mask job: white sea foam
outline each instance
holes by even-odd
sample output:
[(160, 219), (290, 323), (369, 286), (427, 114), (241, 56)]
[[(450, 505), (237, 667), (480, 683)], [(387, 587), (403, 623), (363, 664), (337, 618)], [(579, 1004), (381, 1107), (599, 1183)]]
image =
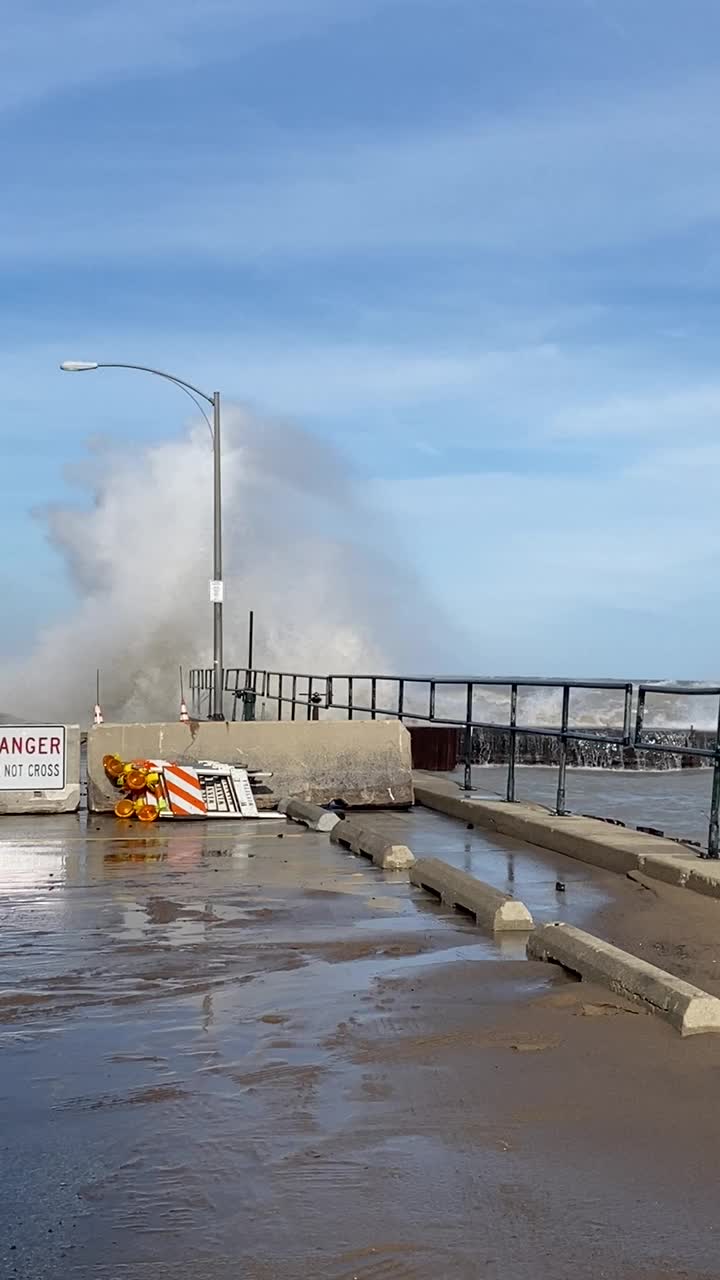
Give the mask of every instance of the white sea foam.
[[(81, 477), (87, 496), (83, 505), (55, 507), (43, 513), (51, 540), (69, 570), (78, 598), (65, 619), (41, 632), (27, 657), (5, 666), (0, 676), (0, 705), (27, 718), (76, 718), (86, 724), (93, 705), (96, 667), (102, 672), (102, 703), (106, 719), (176, 718), (178, 711), (178, 667), (210, 664), (212, 635), (208, 588), (212, 562), (212, 453), (206, 424), (192, 425), (181, 438), (128, 453), (110, 444), (95, 445)], [(363, 485), (345, 458), (332, 446), (291, 425), (266, 420), (232, 407), (223, 419), (226, 666), (245, 662), (248, 609), (256, 613), (256, 666), (304, 672), (379, 670), (442, 663), (447, 631), (394, 547), (395, 532), (363, 500)]]

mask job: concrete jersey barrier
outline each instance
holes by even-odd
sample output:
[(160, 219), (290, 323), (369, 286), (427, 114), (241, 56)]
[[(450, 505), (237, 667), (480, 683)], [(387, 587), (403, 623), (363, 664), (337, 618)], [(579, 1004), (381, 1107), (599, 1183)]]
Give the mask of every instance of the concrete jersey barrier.
[(25, 725), (20, 726), (0, 725), (0, 815), (72, 813), (79, 809), (81, 796), (80, 773), (80, 730), (78, 725), (41, 726)]
[(672, 1024), (683, 1035), (720, 1032), (720, 999), (606, 942), (572, 926), (563, 923), (547, 925), (537, 929), (528, 940), (527, 953), (529, 958), (552, 961), (577, 974), (585, 980), (608, 986), (612, 991), (649, 1007)]
[(312, 803), (294, 799), (281, 801), (278, 807), (279, 812), (284, 813), (291, 820), (304, 825), (313, 831), (330, 833), (342, 819), (339, 813), (330, 811)]
[(476, 923), (495, 932), (506, 931), (530, 931), (533, 927), (533, 918), (525, 905), (470, 875), (438, 859), (419, 859), (410, 870), (410, 883), (439, 895), (443, 903), (453, 908), (461, 908), (475, 915)]
[(385, 870), (404, 870), (413, 865), (416, 859), (407, 845), (395, 844), (384, 835), (358, 821), (345, 820), (335, 826), (329, 836), (332, 842), (348, 849), (353, 853), (369, 857), (378, 868)]
[(112, 812), (118, 794), (106, 776), (102, 762), (104, 755), (117, 754), (123, 759), (162, 759), (191, 766), (205, 759), (273, 773), (267, 783), (269, 794), (256, 796), (259, 807), (275, 808), (277, 801), (287, 796), (321, 805), (338, 800), (347, 807), (406, 807), (413, 803), (410, 739), (406, 728), (395, 721), (206, 722), (193, 721), (156, 724), (106, 724), (90, 728), (88, 735), (88, 806), (96, 812)]

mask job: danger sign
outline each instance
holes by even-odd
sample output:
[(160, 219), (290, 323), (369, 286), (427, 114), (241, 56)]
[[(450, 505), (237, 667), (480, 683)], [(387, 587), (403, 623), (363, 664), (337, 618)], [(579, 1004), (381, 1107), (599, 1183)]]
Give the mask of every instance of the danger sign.
[(65, 786), (65, 726), (22, 726), (0, 725), (0, 791), (25, 790), (62, 790)]

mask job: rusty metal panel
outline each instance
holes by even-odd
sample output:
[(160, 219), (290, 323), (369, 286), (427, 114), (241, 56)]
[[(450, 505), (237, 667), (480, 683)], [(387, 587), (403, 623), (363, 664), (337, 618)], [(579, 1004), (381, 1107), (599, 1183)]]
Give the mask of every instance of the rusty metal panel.
[(411, 737), (413, 768), (442, 772), (454, 770), (458, 764), (459, 748), (459, 734), (456, 728), (448, 727), (407, 725)]

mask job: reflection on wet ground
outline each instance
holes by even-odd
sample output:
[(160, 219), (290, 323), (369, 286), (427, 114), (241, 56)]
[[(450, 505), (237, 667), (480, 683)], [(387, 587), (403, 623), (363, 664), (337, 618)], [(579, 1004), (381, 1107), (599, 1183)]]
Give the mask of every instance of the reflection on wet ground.
[[(74, 819), (28, 827), (9, 819), (0, 832), (0, 1089), (3, 1111), (0, 1276), (38, 1279), (158, 1280), (183, 1273), (196, 1279), (430, 1280), (477, 1277), (637, 1276), (703, 1275), (712, 1253), (714, 1119), (695, 1104), (720, 1067), (705, 1049), (682, 1050), (664, 1026), (567, 980), (553, 968), (528, 963), (416, 891), (402, 874), (386, 875), (298, 827), (255, 824), (166, 829), (151, 836), (126, 835), (111, 820), (82, 829)], [(436, 814), (375, 817), (409, 836), (415, 850), (445, 856), (499, 884), (512, 883), (538, 914), (565, 911), (583, 919), (612, 896), (612, 878), (562, 859), (567, 898), (555, 903), (553, 855), (465, 831)], [(650, 1111), (652, 1098), (674, 1143), (672, 1173), (663, 1171), (663, 1137)], [(671, 1111), (688, 1067), (695, 1071), (694, 1094)], [(638, 1098), (626, 1083), (654, 1067)]]
[(617, 888), (617, 877), (560, 854), (477, 828), (471, 829), (464, 824), (440, 814), (418, 808), (409, 813), (387, 813), (372, 819), (372, 824), (410, 846), (417, 857), (438, 857), (524, 902), (538, 922), (562, 920), (582, 926), (611, 899)]

